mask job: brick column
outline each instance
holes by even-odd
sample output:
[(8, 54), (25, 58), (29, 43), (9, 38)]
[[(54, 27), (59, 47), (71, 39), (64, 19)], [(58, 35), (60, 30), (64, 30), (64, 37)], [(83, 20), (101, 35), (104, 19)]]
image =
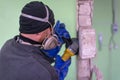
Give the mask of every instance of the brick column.
[(91, 69), (92, 65), (91, 63), (91, 59), (95, 57), (96, 53), (96, 42), (95, 29), (92, 28), (92, 24), (93, 8), (93, 0), (77, 0), (77, 13), (76, 11), (77, 15), (76, 14), (77, 18), (77, 28), (76, 26), (77, 33), (79, 40), (79, 53), (77, 61), (77, 80), (91, 80), (91, 76), (92, 74)]

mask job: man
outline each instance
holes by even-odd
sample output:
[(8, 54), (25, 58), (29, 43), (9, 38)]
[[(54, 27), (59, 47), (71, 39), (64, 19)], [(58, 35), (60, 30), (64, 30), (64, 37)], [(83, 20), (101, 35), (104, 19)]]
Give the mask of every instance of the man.
[[(56, 24), (55, 27), (53, 27), (55, 22), (54, 19), (54, 15), (51, 9), (46, 5), (41, 2), (36, 1), (32, 1), (24, 6), (21, 13), (19, 22), (20, 24), (20, 29), (19, 27), (20, 34), (9, 40), (5, 43), (1, 49), (0, 54), (0, 80), (64, 80), (65, 76), (66, 77), (71, 60), (72, 59), (68, 58), (65, 60), (66, 57), (63, 56), (62, 59), (58, 54), (58, 53), (60, 50), (61, 46), (65, 43), (66, 45), (66, 49), (65, 53), (67, 53), (67, 55), (72, 51), (73, 55), (74, 54), (76, 53), (78, 48), (78, 44), (74, 44), (77, 42), (75, 41), (72, 42), (70, 36), (68, 32), (65, 28), (65, 26), (64, 24), (59, 22), (59, 20)], [(55, 62), (55, 66), (51, 66), (51, 62), (52, 63)]]

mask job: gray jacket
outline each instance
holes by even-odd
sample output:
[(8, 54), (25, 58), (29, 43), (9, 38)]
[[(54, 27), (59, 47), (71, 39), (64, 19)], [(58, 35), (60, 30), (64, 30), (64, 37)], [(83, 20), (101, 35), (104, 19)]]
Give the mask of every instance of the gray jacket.
[(54, 68), (55, 67), (52, 67), (49, 61), (46, 56), (44, 56), (42, 52), (38, 47), (25, 45), (17, 43), (15, 39), (15, 38), (12, 39), (7, 41), (1, 49), (0, 54), (0, 80), (58, 80), (58, 76)]

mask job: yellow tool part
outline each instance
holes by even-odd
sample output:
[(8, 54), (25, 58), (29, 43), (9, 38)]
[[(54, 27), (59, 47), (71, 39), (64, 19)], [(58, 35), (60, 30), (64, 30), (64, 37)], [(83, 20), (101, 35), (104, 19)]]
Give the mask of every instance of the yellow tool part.
[(74, 56), (74, 54), (70, 49), (66, 49), (63, 55), (62, 56), (62, 60), (66, 61), (72, 56)]

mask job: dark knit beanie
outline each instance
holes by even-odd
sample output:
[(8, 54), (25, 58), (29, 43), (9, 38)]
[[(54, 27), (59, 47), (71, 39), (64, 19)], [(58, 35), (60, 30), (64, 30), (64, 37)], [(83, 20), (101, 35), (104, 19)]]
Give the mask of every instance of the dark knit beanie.
[[(46, 5), (41, 2), (37, 1), (33, 1), (29, 3), (24, 6), (21, 12), (21, 14), (23, 14), (27, 15), (27, 17), (23, 15), (20, 15), (20, 19), (19, 22), (20, 26), (19, 31), (22, 33), (31, 34), (38, 33), (45, 30), (46, 29), (54, 25), (55, 22), (54, 17), (53, 11)], [(47, 15), (47, 10), (49, 15), (48, 16), (48, 22), (43, 21), (39, 20), (36, 20), (36, 17), (37, 18), (44, 19)], [(34, 18), (30, 18), (32, 17), (30, 16), (35, 17), (35, 20)]]

